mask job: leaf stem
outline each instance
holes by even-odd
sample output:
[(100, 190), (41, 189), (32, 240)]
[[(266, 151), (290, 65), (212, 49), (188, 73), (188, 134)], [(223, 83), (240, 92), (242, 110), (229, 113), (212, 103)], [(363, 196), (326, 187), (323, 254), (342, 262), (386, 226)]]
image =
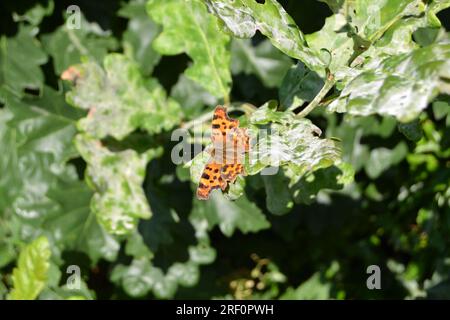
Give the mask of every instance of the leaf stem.
[(73, 32), (73, 30), (66, 27), (63, 30), (66, 32), (69, 38), (73, 45), (77, 48), (81, 55), (88, 56), (90, 55), (88, 50), (87, 49), (81, 42), (77, 35)]
[(334, 86), (335, 82), (334, 75), (327, 71), (327, 78), (324, 85), (320, 91), (316, 96), (296, 117), (298, 118), (302, 118), (309, 114), (312, 110), (316, 108)]

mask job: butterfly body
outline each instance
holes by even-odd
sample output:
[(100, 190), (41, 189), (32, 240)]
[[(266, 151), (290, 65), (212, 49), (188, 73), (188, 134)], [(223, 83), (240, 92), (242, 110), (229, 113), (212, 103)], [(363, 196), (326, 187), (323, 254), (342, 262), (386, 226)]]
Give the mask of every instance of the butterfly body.
[(202, 174), (197, 191), (197, 199), (204, 200), (208, 199), (212, 190), (219, 189), (225, 190), (228, 184), (234, 182), (239, 174), (245, 175), (243, 163), (245, 154), (249, 149), (249, 137), (246, 129), (239, 128), (239, 121), (228, 117), (225, 107), (221, 106), (217, 106), (214, 112), (212, 123), (212, 127), (211, 138), (213, 147), (210, 153), (211, 157), (205, 167)]

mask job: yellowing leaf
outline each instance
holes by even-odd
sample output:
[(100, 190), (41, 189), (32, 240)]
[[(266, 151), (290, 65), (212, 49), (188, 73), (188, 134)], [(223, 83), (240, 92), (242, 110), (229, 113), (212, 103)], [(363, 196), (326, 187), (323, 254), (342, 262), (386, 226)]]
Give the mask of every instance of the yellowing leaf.
[(48, 239), (42, 236), (38, 238), (23, 248), (19, 256), (17, 267), (13, 271), (12, 279), (13, 283), (13, 288), (9, 294), (8, 298), (12, 300), (34, 300), (44, 288), (47, 280), (48, 274), (47, 275), (50, 265), (49, 261), (51, 254)]

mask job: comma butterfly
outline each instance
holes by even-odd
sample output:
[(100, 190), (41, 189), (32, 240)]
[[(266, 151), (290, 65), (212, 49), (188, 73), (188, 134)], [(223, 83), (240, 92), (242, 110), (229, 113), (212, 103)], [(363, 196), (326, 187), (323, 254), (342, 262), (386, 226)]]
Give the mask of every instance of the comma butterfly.
[(197, 198), (201, 200), (207, 200), (212, 190), (220, 188), (223, 192), (229, 183), (233, 183), (239, 174), (245, 175), (243, 160), (244, 154), (249, 151), (249, 136), (246, 129), (239, 127), (239, 121), (228, 117), (225, 106), (217, 106), (214, 112), (212, 123), (212, 131), (211, 138), (213, 147), (210, 152), (211, 156), (202, 173), (197, 191)]

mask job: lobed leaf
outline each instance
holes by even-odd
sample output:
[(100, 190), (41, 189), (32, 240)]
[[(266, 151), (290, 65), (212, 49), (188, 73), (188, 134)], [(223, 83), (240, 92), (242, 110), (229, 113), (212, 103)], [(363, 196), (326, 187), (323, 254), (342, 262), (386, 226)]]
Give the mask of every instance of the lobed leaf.
[(49, 240), (43, 236), (36, 239), (21, 250), (18, 260), (17, 266), (13, 271), (12, 277), (13, 287), (7, 298), (11, 300), (32, 300), (36, 299), (45, 286), (48, 278), (48, 273), (50, 265), (49, 261), (51, 254)]
[(146, 5), (144, 0), (138, 0), (126, 4), (118, 11), (118, 15), (129, 19), (127, 29), (123, 35), (123, 45), (126, 55), (134, 59), (139, 65), (143, 74), (148, 76), (153, 70), (153, 69), (160, 60), (161, 56), (155, 50), (152, 46), (153, 42), (160, 33), (161, 29), (146, 13)]
[(255, 232), (271, 227), (264, 215), (258, 207), (244, 196), (241, 197), (235, 201), (230, 201), (223, 196), (220, 192), (214, 190), (208, 201), (195, 201), (193, 210), (191, 214), (190, 219), (192, 224), (198, 226), (202, 225), (207, 231), (212, 230), (214, 226), (218, 225), (223, 234), (229, 237), (233, 235), (234, 231), (238, 228), (242, 233)]
[(123, 55), (117, 54), (111, 54), (104, 57), (104, 70), (94, 62), (88, 62), (74, 67), (75, 72), (80, 75), (73, 78), (75, 86), (67, 94), (67, 101), (76, 107), (90, 111), (87, 117), (81, 119), (78, 123), (79, 130), (83, 131), (96, 138), (100, 139), (110, 136), (121, 140), (136, 129), (143, 129), (152, 134), (159, 133), (164, 130), (169, 130), (180, 121), (181, 114), (179, 105), (172, 99), (167, 97), (162, 87), (153, 78), (147, 84), (140, 74), (138, 66)]
[(161, 154), (161, 149), (151, 149), (144, 153), (139, 155), (136, 151), (130, 149), (119, 152), (111, 152), (98, 141), (86, 135), (81, 134), (76, 137), (75, 143), (78, 150), (88, 164), (86, 171), (86, 178), (89, 184), (95, 193), (91, 201), (91, 209), (95, 214), (99, 222), (109, 233), (121, 235), (131, 233), (136, 227), (137, 222), (139, 218), (148, 219), (151, 217), (151, 211), (146, 197), (142, 188), (142, 184), (145, 177), (145, 169), (149, 160)]
[(445, 91), (444, 80), (450, 78), (450, 45), (436, 44), (415, 50), (410, 53), (405, 53), (387, 58), (372, 69), (363, 72), (350, 81), (343, 90), (339, 98), (332, 102), (329, 106), (329, 111), (342, 112), (347, 112), (353, 115), (360, 115), (364, 116), (375, 114), (393, 116), (402, 122), (408, 122), (414, 120), (440, 92)]
[(231, 69), (233, 74), (245, 73), (246, 74), (255, 74), (262, 82), (266, 86), (270, 88), (279, 86), (288, 69), (292, 66), (292, 60), (272, 46), (270, 42), (266, 40), (255, 46), (251, 45), (251, 40), (239, 39), (233, 39), (231, 46), (231, 52), (232, 56), (231, 63)]
[(47, 62), (47, 56), (43, 50), (40, 43), (35, 37), (38, 30), (30, 26), (20, 25), (17, 35), (13, 37), (8, 37), (2, 36), (0, 39), (0, 87), (5, 86), (10, 90), (21, 96), (23, 95), (23, 90), (27, 88), (37, 90), (42, 89), (44, 80), (44, 76), (40, 66)]
[(317, 52), (309, 48), (304, 36), (294, 21), (276, 0), (266, 0), (263, 4), (253, 0), (207, 0), (206, 2), (211, 11), (218, 17), (219, 17), (229, 31), (235, 36), (239, 38), (250, 38), (254, 36), (257, 30), (269, 38), (273, 45), (284, 53), (292, 57), (300, 60), (312, 70), (318, 70), (323, 71), (325, 64), (321, 59)]
[(43, 35), (42, 40), (43, 46), (46, 51), (53, 59), (54, 70), (59, 76), (68, 68), (73, 65), (81, 62), (82, 58), (101, 63), (103, 58), (109, 51), (117, 48), (117, 41), (111, 36), (110, 32), (103, 31), (98, 24), (88, 22), (80, 11), (80, 28), (71, 28), (64, 24), (57, 29), (53, 33)]
[(65, 104), (63, 95), (45, 86), (41, 97), (20, 99), (11, 94), (4, 96), (5, 108), (0, 111), (0, 137), (3, 142), (0, 147), (3, 156), (0, 159), (0, 167), (3, 172), (11, 173), (0, 178), (0, 212), (7, 212), (11, 214), (10, 225), (12, 232), (11, 237), (26, 242), (44, 233), (55, 245), (54, 249), (59, 252), (66, 249), (85, 252), (94, 263), (101, 258), (114, 261), (119, 248), (118, 242), (104, 231), (90, 213), (89, 204), (92, 194), (85, 184), (79, 180), (74, 167), (65, 163), (68, 159), (78, 154), (72, 142), (76, 132), (75, 121), (79, 116), (76, 111)]
[(229, 43), (229, 38), (226, 34), (221, 33), (218, 26), (217, 19), (208, 14), (203, 1), (195, 0), (186, 1), (182, 0), (150, 0), (147, 4), (147, 11), (154, 21), (163, 26), (163, 31), (156, 39), (153, 45), (156, 51), (164, 55), (176, 55), (184, 52), (192, 58), (193, 64), (183, 73), (188, 77), (200, 84), (216, 97), (228, 97), (230, 89), (231, 77), (229, 69), (230, 57), (230, 53), (227, 47)]

